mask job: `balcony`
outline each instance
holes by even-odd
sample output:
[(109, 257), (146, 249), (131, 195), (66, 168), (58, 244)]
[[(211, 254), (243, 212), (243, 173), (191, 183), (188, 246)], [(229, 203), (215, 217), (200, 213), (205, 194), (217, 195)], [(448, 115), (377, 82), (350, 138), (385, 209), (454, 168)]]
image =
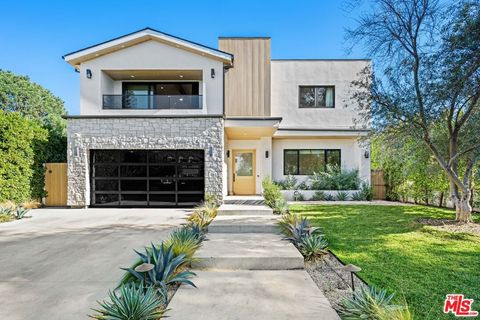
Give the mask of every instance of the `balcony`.
[(103, 96), (103, 109), (132, 109), (136, 110), (175, 109), (202, 109), (202, 95), (157, 95), (127, 94), (123, 95), (107, 94)]

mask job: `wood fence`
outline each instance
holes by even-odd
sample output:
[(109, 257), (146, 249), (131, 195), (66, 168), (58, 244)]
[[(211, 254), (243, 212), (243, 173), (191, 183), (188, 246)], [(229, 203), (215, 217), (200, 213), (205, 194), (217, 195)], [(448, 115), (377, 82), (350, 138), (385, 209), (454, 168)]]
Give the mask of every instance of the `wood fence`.
[(47, 197), (45, 199), (45, 206), (67, 206), (67, 163), (46, 163), (45, 180), (45, 189), (47, 193)]
[(378, 200), (385, 200), (386, 198), (386, 184), (384, 178), (384, 172), (381, 170), (372, 170), (371, 173), (371, 183), (373, 190), (373, 199)]

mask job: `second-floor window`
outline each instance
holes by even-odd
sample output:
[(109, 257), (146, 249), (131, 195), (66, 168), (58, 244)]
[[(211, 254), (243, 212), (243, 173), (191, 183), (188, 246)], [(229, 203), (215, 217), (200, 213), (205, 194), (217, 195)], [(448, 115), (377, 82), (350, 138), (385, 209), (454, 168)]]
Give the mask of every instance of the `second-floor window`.
[(335, 100), (335, 90), (334, 86), (299, 86), (299, 108), (334, 108)]

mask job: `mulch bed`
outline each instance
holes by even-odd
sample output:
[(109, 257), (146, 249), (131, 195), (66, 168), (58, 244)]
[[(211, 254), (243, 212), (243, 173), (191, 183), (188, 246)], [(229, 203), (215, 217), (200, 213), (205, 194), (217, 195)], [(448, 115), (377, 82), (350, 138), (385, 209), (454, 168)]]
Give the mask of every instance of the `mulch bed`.
[[(315, 261), (305, 261), (305, 268), (313, 280), (325, 295), (334, 309), (338, 310), (341, 301), (352, 296), (351, 279), (350, 272), (346, 272), (340, 269), (345, 265), (334, 255), (330, 252)], [(362, 287), (368, 288), (366, 283), (356, 275), (354, 275), (354, 284), (356, 290)]]
[(457, 233), (468, 233), (478, 235), (480, 235), (480, 224), (476, 223), (466, 223), (460, 222), (450, 219), (439, 219), (425, 218), (421, 218), (416, 221), (422, 224), (426, 225), (438, 230)]

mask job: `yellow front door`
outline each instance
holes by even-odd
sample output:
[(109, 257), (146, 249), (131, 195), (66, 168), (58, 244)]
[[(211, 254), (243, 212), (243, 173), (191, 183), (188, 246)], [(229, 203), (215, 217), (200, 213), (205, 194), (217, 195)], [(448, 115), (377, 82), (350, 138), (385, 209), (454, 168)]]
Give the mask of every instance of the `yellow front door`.
[(255, 194), (255, 176), (256, 172), (255, 167), (255, 150), (233, 150), (233, 194), (238, 195), (251, 195)]

